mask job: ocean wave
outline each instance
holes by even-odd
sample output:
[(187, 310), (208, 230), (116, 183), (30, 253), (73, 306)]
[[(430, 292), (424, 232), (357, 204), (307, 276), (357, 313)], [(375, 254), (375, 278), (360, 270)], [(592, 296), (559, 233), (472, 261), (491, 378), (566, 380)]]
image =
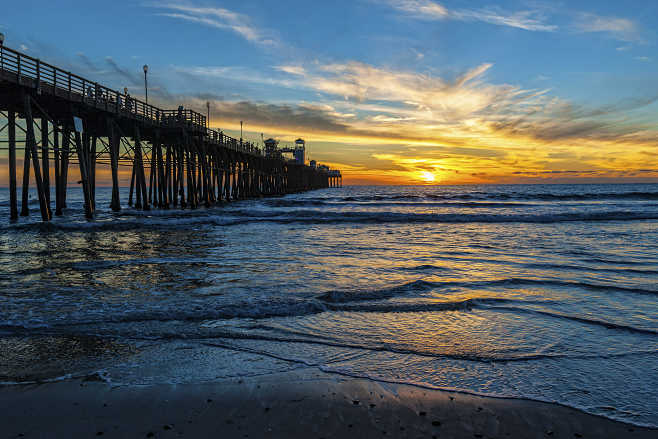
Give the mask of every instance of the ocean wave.
[(408, 201), (403, 198), (398, 198), (386, 199), (380, 199), (383, 197), (376, 197), (372, 200), (365, 199), (359, 200), (352, 197), (347, 197), (342, 200), (303, 199), (282, 199), (266, 200), (265, 204), (270, 207), (338, 207), (349, 206), (372, 207), (436, 207), (459, 208), (520, 208), (537, 207), (538, 204), (529, 203), (509, 202), (467, 201), (445, 201), (441, 202), (433, 201), (418, 197), (411, 197)]
[(316, 300), (292, 300), (279, 299), (260, 304), (252, 302), (238, 302), (231, 304), (200, 307), (182, 302), (171, 304), (165, 309), (152, 308), (144, 309), (127, 309), (118, 308), (114, 309), (106, 308), (102, 314), (72, 314), (66, 315), (60, 320), (47, 322), (28, 320), (8, 320), (0, 321), (0, 331), (19, 333), (25, 330), (29, 331), (42, 329), (46, 331), (85, 326), (97, 327), (104, 324), (115, 324), (157, 322), (199, 322), (217, 320), (226, 320), (238, 318), (255, 319), (265, 319), (277, 317), (303, 316), (320, 313), (327, 310), (326, 305)]
[(355, 301), (376, 300), (385, 299), (413, 292), (420, 292), (430, 290), (436, 286), (436, 283), (423, 280), (419, 280), (388, 288), (360, 291), (328, 291), (316, 297), (324, 302), (333, 303), (342, 303)]
[(232, 210), (228, 214), (235, 218), (217, 217), (206, 217), (205, 221), (219, 225), (235, 225), (256, 222), (268, 222), (284, 224), (294, 223), (309, 224), (342, 224), (346, 223), (365, 224), (375, 224), (398, 223), (410, 224), (417, 223), (556, 223), (563, 222), (624, 221), (653, 220), (658, 219), (658, 212), (642, 212), (623, 210), (592, 212), (574, 212), (539, 214), (473, 214), (457, 213), (451, 214), (421, 213), (372, 212), (354, 211), (340, 212), (308, 210), (296, 210), (285, 212), (265, 212), (246, 209), (247, 210)]
[(435, 281), (419, 280), (387, 288), (358, 291), (328, 291), (316, 297), (326, 303), (342, 303), (360, 301), (380, 300), (420, 292), (426, 292), (448, 288), (457, 288), (470, 290), (500, 287), (520, 287), (525, 286), (578, 288), (595, 291), (648, 294), (658, 294), (658, 290), (644, 289), (576, 281), (566, 281), (551, 279), (510, 278), (488, 280), (468, 281)]
[(614, 323), (601, 320), (571, 315), (543, 310), (525, 308), (508, 306), (499, 306), (493, 302), (490, 302), (496, 306), (486, 308), (491, 310), (491, 309), (515, 312), (529, 313), (538, 315), (542, 315), (554, 318), (563, 319), (585, 324), (603, 327), (610, 329), (642, 334), (654, 335), (658, 335), (658, 331), (655, 330)]
[[(641, 275), (658, 275), (658, 270), (646, 269), (641, 269), (625, 267), (605, 268), (568, 264), (536, 263), (522, 263), (523, 267), (535, 269), (569, 270), (591, 272), (613, 273), (617, 274), (622, 273), (629, 273)], [(605, 263), (613, 263), (623, 265), (630, 265), (634, 263), (627, 260), (623, 261), (605, 261)], [(636, 261), (635, 264), (639, 264)]]
[(131, 220), (115, 221), (109, 220), (84, 222), (76, 221), (72, 222), (56, 221), (46, 223), (10, 224), (1, 228), (7, 231), (54, 231), (61, 230), (82, 231), (87, 230), (106, 231), (139, 230), (144, 231), (168, 228), (184, 228), (195, 225), (213, 226), (233, 226), (254, 223), (301, 224), (412, 224), (451, 223), (455, 224), (474, 223), (541, 223), (546, 224), (566, 222), (593, 222), (658, 220), (658, 212), (616, 211), (555, 213), (539, 214), (477, 214), (455, 213), (448, 214), (426, 213), (364, 212), (326, 212), (311, 210), (300, 210), (285, 212), (266, 212), (254, 210), (233, 210), (222, 215), (175, 216), (142, 217)]
[(421, 264), (423, 265), (412, 266), (398, 267), (397, 269), (404, 271), (451, 271), (451, 269), (447, 267), (440, 266), (431, 264)]
[(505, 278), (501, 279), (467, 282), (438, 282), (442, 286), (450, 286), (474, 288), (493, 287), (502, 286), (506, 287), (513, 286), (533, 286), (544, 287), (553, 286), (571, 288), (579, 288), (592, 291), (649, 294), (658, 294), (658, 290), (620, 286), (605, 284), (596, 284), (588, 282), (578, 281), (565, 281), (553, 279), (512, 278)]
[[(594, 353), (588, 354), (521, 352), (515, 355), (491, 353), (487, 354), (453, 353), (424, 350), (419, 347), (409, 348), (384, 344), (378, 344), (368, 345), (343, 341), (322, 339), (311, 337), (280, 337), (266, 334), (227, 331), (213, 335), (213, 339), (221, 339), (237, 341), (244, 340), (249, 340), (282, 343), (298, 343), (348, 349), (404, 355), (414, 355), (422, 357), (449, 359), (481, 363), (508, 362), (522, 362), (568, 358), (575, 359), (608, 358), (619, 358), (642, 355), (653, 355), (658, 354), (658, 350), (644, 350), (607, 354)], [(210, 339), (203, 339), (202, 344), (212, 346), (218, 344)], [(219, 343), (219, 347), (224, 347), (223, 343)]]
[(555, 201), (587, 201), (610, 200), (658, 200), (658, 192), (650, 191), (606, 192), (557, 193), (553, 192), (511, 191), (504, 192), (486, 191), (471, 191), (473, 192), (459, 193), (450, 192), (440, 193), (375, 195), (353, 196), (347, 196), (339, 199), (344, 202), (363, 201), (411, 200), (516, 200)]

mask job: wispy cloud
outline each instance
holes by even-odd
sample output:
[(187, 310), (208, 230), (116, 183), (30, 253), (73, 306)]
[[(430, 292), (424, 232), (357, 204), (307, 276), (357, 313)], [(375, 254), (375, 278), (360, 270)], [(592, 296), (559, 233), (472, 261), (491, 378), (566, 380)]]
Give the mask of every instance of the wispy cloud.
[(525, 11), (510, 13), (505, 12), (496, 8), (468, 9), (449, 9), (441, 4), (430, 0), (389, 0), (388, 3), (394, 8), (417, 18), (427, 20), (442, 20), (447, 19), (463, 21), (479, 21), (496, 25), (513, 27), (530, 31), (553, 31), (558, 29), (556, 25), (546, 23), (544, 15), (541, 11), (537, 10)]
[(604, 33), (609, 35), (618, 40), (628, 42), (638, 42), (642, 41), (638, 25), (632, 20), (625, 18), (600, 16), (592, 13), (577, 13), (573, 26), (577, 31), (589, 33)]
[[(387, 4), (395, 9), (415, 18), (423, 20), (448, 20), (480, 22), (538, 32), (553, 32), (561, 29), (565, 31), (583, 33), (601, 33), (606, 34), (617, 40), (627, 42), (642, 42), (640, 27), (635, 22), (627, 18), (602, 16), (593, 13), (576, 11), (540, 5), (534, 9), (513, 12), (505, 11), (498, 7), (467, 9), (451, 9), (440, 3), (430, 0), (387, 0)], [(549, 20), (553, 16), (558, 16), (566, 23), (560, 26)], [(617, 50), (625, 50), (623, 47)]]
[(203, 7), (186, 4), (161, 2), (163, 3), (153, 3), (146, 5), (153, 8), (161, 10), (158, 15), (185, 21), (202, 24), (208, 26), (231, 31), (252, 43), (264, 46), (277, 46), (280, 44), (278, 38), (270, 31), (266, 31), (252, 23), (248, 16), (218, 7)]
[(295, 75), (303, 76), (305, 74), (305, 70), (303, 66), (295, 65), (284, 65), (280, 66), (277, 66), (276, 69), (283, 72)]

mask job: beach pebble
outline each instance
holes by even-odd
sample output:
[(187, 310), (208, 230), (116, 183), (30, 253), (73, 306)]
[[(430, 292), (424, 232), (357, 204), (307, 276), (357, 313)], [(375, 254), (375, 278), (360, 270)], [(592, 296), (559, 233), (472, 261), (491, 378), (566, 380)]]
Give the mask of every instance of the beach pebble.
[(172, 428), (172, 426), (168, 424), (167, 424), (163, 426), (163, 429), (166, 430), (171, 430)]
[(433, 420), (435, 421), (432, 421), (432, 425), (435, 426), (440, 426), (441, 424), (441, 422), (437, 420)]
[(425, 416), (428, 414), (424, 411), (420, 411), (419, 414), (419, 416)]
[(360, 401), (358, 400), (353, 400), (353, 404), (355, 405), (359, 405), (360, 403)]
[(148, 432), (146, 436), (147, 437), (153, 437), (156, 435), (152, 432)]

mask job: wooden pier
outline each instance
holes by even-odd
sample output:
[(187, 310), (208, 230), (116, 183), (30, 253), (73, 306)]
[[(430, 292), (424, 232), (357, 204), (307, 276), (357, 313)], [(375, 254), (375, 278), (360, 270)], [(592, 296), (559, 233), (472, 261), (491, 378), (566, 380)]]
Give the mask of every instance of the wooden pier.
[[(36, 186), (42, 221), (50, 221), (53, 215), (61, 215), (67, 204), (67, 184), (70, 165), (79, 168), (86, 218), (93, 218), (96, 207), (96, 177), (99, 166), (110, 166), (112, 181), (111, 209), (118, 212), (121, 208), (119, 193), (119, 167), (129, 167), (131, 171), (128, 205), (140, 209), (196, 208), (234, 200), (285, 194), (337, 186), (343, 182), (339, 171), (316, 168), (275, 157), (268, 157), (252, 143), (236, 139), (208, 127), (205, 115), (182, 107), (172, 110), (161, 109), (6, 47), (0, 46), (0, 134), (7, 133), (0, 150), (8, 150), (10, 215), (12, 221), (29, 214), (28, 197), (31, 175)], [(20, 213), (18, 209), (16, 170), (18, 152), (23, 154), (23, 172)], [(24, 141), (18, 140), (17, 131), (23, 134)]]

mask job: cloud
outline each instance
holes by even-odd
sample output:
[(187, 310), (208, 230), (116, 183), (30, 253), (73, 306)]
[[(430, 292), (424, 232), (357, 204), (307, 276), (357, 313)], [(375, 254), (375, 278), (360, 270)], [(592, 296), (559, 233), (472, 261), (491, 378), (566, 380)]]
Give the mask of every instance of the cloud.
[(389, 0), (388, 3), (394, 8), (414, 17), (425, 20), (447, 20), (470, 21), (478, 21), (501, 26), (507, 26), (532, 31), (546, 31), (548, 32), (557, 30), (557, 26), (545, 23), (545, 18), (541, 11), (523, 11), (512, 13), (507, 13), (494, 8), (484, 9), (459, 9), (451, 10), (436, 2), (428, 0)]
[(646, 62), (650, 62), (652, 59), (650, 57), (644, 56), (639, 56), (635, 57), (636, 60)]
[(296, 65), (285, 65), (281, 66), (277, 66), (276, 69), (283, 72), (295, 75), (304, 76), (306, 72), (305, 71), (304, 67)]
[(273, 104), (269, 103), (246, 101), (233, 102), (221, 101), (215, 101), (211, 110), (212, 118), (232, 123), (246, 120), (251, 125), (276, 129), (307, 131), (314, 131), (338, 133), (346, 133), (349, 127), (332, 115), (332, 108), (303, 105)]
[(121, 79), (128, 82), (131, 85), (136, 86), (141, 85), (143, 80), (141, 75), (137, 73), (132, 73), (121, 67), (110, 57), (106, 57), (105, 60), (106, 64), (110, 67), (110, 71), (116, 76)]
[(421, 18), (432, 19), (438, 19), (449, 18), (450, 14), (447, 8), (437, 3), (427, 0), (390, 0), (390, 4), (395, 8)]
[(485, 63), (470, 70), (457, 79), (455, 86), (460, 87), (472, 80), (481, 76), (494, 65), (490, 63)]
[(573, 26), (578, 32), (595, 33), (605, 33), (620, 41), (631, 42), (640, 42), (642, 40), (638, 26), (634, 21), (626, 18), (600, 16), (592, 13), (577, 13)]
[[(437, 2), (430, 0), (388, 0), (387, 3), (393, 8), (417, 19), (433, 21), (438, 20), (451, 20), (467, 22), (482, 22), (500, 26), (522, 29), (527, 31), (548, 32), (558, 31), (560, 27), (556, 24), (550, 23), (548, 13), (565, 17), (568, 24), (563, 27), (567, 30), (580, 33), (605, 33), (620, 41), (629, 42), (642, 42), (639, 26), (632, 20), (620, 17), (608, 17), (586, 12), (575, 12), (544, 5), (540, 5), (534, 9), (514, 12), (508, 12), (496, 7), (469, 9), (450, 9)], [(626, 50), (624, 47), (616, 50)]]
[(455, 18), (465, 21), (480, 21), (496, 25), (512, 27), (530, 31), (538, 31), (551, 32), (557, 30), (559, 26), (544, 23), (545, 18), (541, 12), (535, 11), (524, 11), (508, 14), (494, 10), (481, 9), (479, 10), (467, 10), (455, 11), (453, 14)]
[(216, 7), (204, 7), (174, 3), (165, 3), (150, 3), (147, 6), (166, 11), (158, 13), (158, 15), (189, 22), (197, 23), (212, 27), (231, 31), (252, 43), (263, 46), (279, 46), (280, 43), (277, 37), (270, 31), (265, 31), (260, 27), (252, 23), (248, 16), (234, 12), (224, 8)]
[[(642, 110), (658, 100), (658, 96), (624, 100), (599, 107), (584, 107), (550, 96), (547, 89), (525, 89), (514, 85), (486, 83), (484, 76), (494, 65), (483, 63), (468, 70), (453, 80), (406, 70), (396, 70), (353, 61), (344, 63), (280, 66), (275, 68), (283, 77), (265, 73), (239, 75), (241, 79), (313, 93), (319, 101), (299, 104), (265, 104), (242, 100), (239, 105), (229, 102), (221, 102), (227, 109), (215, 113), (223, 118), (234, 121), (244, 118), (231, 113), (242, 107), (252, 110), (254, 122), (264, 127), (295, 129), (334, 134), (351, 140), (362, 139), (449, 145), (455, 147), (470, 147), (478, 143), (486, 149), (516, 145), (522, 149), (524, 141), (542, 144), (587, 141), (613, 142), (617, 141), (647, 143), (658, 141), (658, 135), (650, 124), (642, 124), (631, 114)], [(188, 73), (201, 77), (219, 75), (230, 77), (238, 74), (231, 68), (197, 68), (185, 68)]]

